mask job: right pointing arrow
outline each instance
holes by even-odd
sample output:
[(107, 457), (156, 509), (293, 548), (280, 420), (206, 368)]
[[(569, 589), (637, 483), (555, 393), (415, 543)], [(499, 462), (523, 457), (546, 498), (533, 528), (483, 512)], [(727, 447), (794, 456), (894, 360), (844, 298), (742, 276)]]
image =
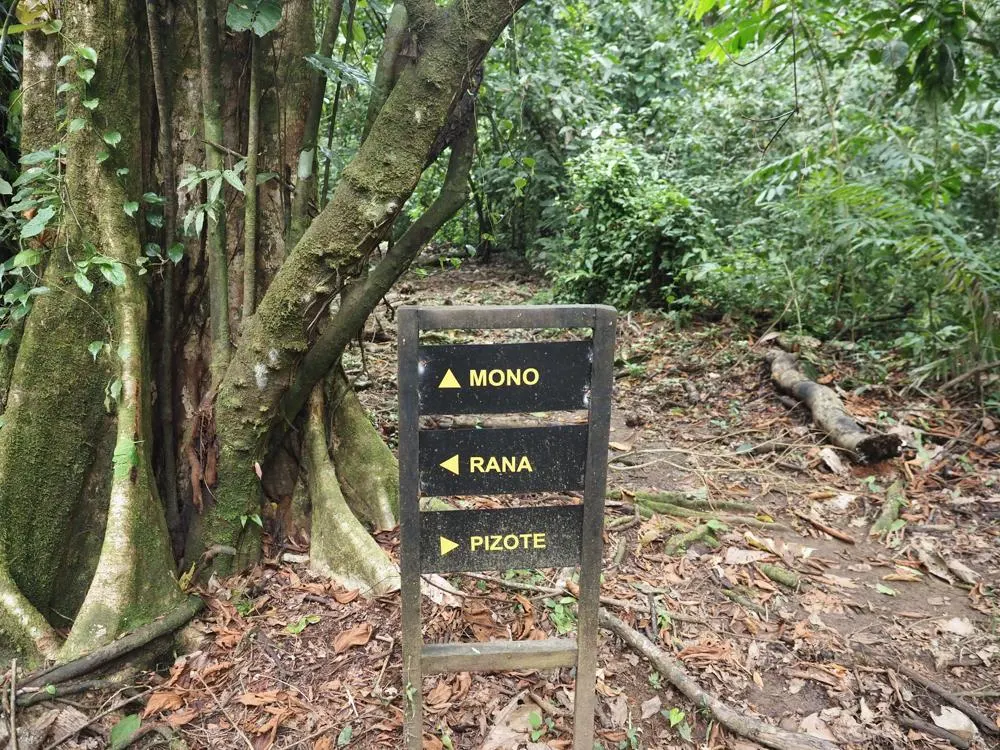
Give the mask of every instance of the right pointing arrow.
[(459, 544), (443, 536), (439, 536), (440, 544), (440, 556), (444, 556), (460, 546)]
[(440, 466), (450, 472), (456, 475), (460, 474), (459, 465), (459, 457), (457, 454), (439, 464)]

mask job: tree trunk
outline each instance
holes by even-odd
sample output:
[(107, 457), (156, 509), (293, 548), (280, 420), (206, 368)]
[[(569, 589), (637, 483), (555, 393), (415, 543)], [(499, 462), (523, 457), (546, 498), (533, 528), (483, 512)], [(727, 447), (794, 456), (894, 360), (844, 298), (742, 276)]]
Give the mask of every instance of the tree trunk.
[[(253, 41), (260, 54), (260, 171), (279, 175), (258, 186), (258, 242), (248, 239), (243, 192), (223, 184), (214, 224), (205, 239), (179, 229), (206, 199), (208, 176), (189, 190), (173, 191), (191, 169), (232, 169), (246, 151), (247, 35), (219, 32), (223, 8), (213, 0), (189, 0), (188, 4), (65, 0), (62, 35), (28, 34), (24, 64), (24, 145), (29, 151), (58, 146), (61, 155), (51, 174), (62, 202), (47, 231), (27, 244), (41, 255), (36, 268), (49, 292), (36, 296), (16, 348), (5, 348), (0, 377), (0, 656), (67, 659), (92, 650), (176, 607), (182, 600), (154, 469), (169, 473), (167, 506), (185, 570), (215, 543), (239, 548), (241, 566), (259, 553), (259, 529), (246, 518), (259, 513), (260, 472), (274, 501), (310, 500), (313, 568), (373, 594), (398, 586), (398, 572), (364, 527), (391, 528), (398, 512), (397, 465), (337, 364), (350, 338), (425, 242), (465, 202), (475, 134), (471, 125), (442, 141), (441, 131), (474, 70), (519, 3), (486, 0), (475, 7), (410, 0), (393, 17), (414, 19), (410, 30), (394, 27), (380, 65), (392, 65), (391, 83), (377, 93), (367, 138), (334, 190), (333, 198), (289, 255), (285, 246), (292, 210), (292, 185), (308, 133), (309, 93), (317, 88), (304, 59), (315, 43), (311, 0), (287, 0), (278, 29)], [(448, 175), (439, 197), (368, 274), (369, 259), (414, 188), (429, 158), (453, 139)], [(301, 461), (269, 462), (266, 449), (278, 439)], [(302, 444), (281, 434), (285, 417), (304, 426)], [(351, 278), (361, 278), (333, 315), (325, 310)], [(155, 153), (165, 195), (159, 224), (153, 161)], [(321, 383), (332, 372), (332, 403), (324, 404)], [(232, 557), (222, 555), (205, 568), (234, 567)], [(245, 280), (259, 302), (240, 298)], [(183, 244), (183, 258), (170, 247), (172, 234)], [(258, 261), (253, 279), (248, 258), (255, 246)], [(164, 298), (152, 305), (150, 288)]]
[[(102, 63), (87, 86), (68, 96), (68, 116), (86, 124), (68, 136), (62, 224), (53, 238), (45, 279), (52, 292), (41, 297), (29, 316), (13, 373), (5, 426), (0, 435), (0, 587), (18, 589), (0, 598), (0, 626), (9, 644), (30, 657), (54, 656), (52, 622), (73, 622), (61, 655), (71, 657), (114, 639), (120, 633), (168, 609), (179, 600), (163, 515), (152, 476), (151, 412), (147, 389), (146, 285), (136, 271), (135, 259), (141, 256), (137, 222), (126, 214), (126, 204), (139, 193), (140, 151), (137, 37), (120, 31), (135, 28), (129, 4), (123, 0), (108, 3), (99, 10), (87, 2), (70, 0), (63, 5), (66, 38), (92, 49)], [(65, 278), (80, 270), (75, 261), (88, 259), (97, 249), (113, 283), (98, 281), (88, 299), (65, 286)], [(52, 72), (54, 51), (29, 49), (25, 70)], [(52, 96), (42, 88), (26, 93), (26, 111), (38, 97)], [(77, 57), (70, 72), (92, 68), (85, 58)], [(80, 104), (85, 95), (100, 102), (94, 112)], [(94, 357), (86, 346), (91, 340), (105, 343)]]
[(796, 398), (810, 408), (814, 420), (834, 444), (849, 451), (856, 457), (868, 462), (875, 462), (898, 456), (901, 443), (899, 436), (882, 433), (868, 433), (848, 414), (841, 400), (833, 390), (810, 380), (797, 369), (797, 361), (795, 355), (775, 349), (766, 353), (765, 358), (770, 365), (772, 378), (778, 387)]

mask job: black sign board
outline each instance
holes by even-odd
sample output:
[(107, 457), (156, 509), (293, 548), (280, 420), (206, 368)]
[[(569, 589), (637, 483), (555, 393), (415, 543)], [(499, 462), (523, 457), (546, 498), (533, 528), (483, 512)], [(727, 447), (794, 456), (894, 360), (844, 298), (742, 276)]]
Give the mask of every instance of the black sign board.
[[(398, 310), (399, 369), (399, 436), (402, 608), (406, 750), (422, 750), (422, 680), (424, 673), (558, 668), (575, 665), (574, 750), (593, 750), (594, 712), (603, 519), (616, 311), (607, 306), (555, 305), (549, 306), (402, 308)], [(421, 620), (421, 575), (425, 573), (517, 569), (580, 565), (576, 639), (554, 638), (546, 641), (424, 644)], [(587, 410), (588, 423), (480, 429), (420, 429), (421, 414), (543, 413)], [(438, 511), (420, 511), (420, 496), (487, 495), (583, 490), (583, 504)], [(421, 330), (583, 329), (577, 340), (536, 343), (421, 346), (419, 340)]]
[(427, 414), (484, 414), (586, 409), (589, 398), (592, 345), (590, 341), (562, 341), (546, 343), (518, 343), (514, 344), (419, 346), (419, 395), (421, 412)]
[(420, 463), (420, 491), (427, 496), (500, 494), (583, 489), (589, 429), (587, 425), (537, 427), (434, 430), (421, 430), (419, 435)]
[(425, 572), (439, 572), (526, 569), (575, 565), (579, 563), (583, 515), (583, 505), (423, 512), (421, 516), (421, 569)]

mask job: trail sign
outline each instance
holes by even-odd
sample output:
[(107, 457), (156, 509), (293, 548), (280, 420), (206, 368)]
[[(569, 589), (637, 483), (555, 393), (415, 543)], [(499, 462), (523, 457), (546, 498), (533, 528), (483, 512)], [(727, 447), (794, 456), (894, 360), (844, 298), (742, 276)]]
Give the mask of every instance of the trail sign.
[(430, 414), (504, 413), (586, 409), (588, 403), (592, 348), (591, 341), (562, 341), (546, 343), (526, 343), (487, 345), (420, 346), (418, 350), (419, 366), (418, 385), (421, 413)]
[(455, 430), (421, 430), (419, 434), (420, 462), (420, 489), (423, 494), (431, 496), (499, 494), (583, 489), (589, 429), (587, 425), (518, 428), (459, 429)]
[(421, 515), (421, 571), (426, 572), (442, 572), (523, 569), (569, 566), (579, 564), (583, 516), (583, 505), (423, 512)]
[[(557, 668), (575, 666), (574, 750), (592, 750), (603, 518), (611, 397), (615, 312), (610, 306), (402, 307), (398, 312), (399, 370), (399, 430), (402, 604), (406, 750), (422, 748), (422, 678), (425, 673)], [(550, 567), (580, 565), (577, 637), (537, 641), (425, 644), (422, 637), (420, 579), (422, 573)], [(566, 412), (587, 410), (588, 423), (488, 429), (420, 429), (420, 415)], [(420, 512), (419, 496), (490, 495), (583, 490), (583, 504)], [(588, 339), (508, 344), (420, 345), (421, 330), (589, 329)]]

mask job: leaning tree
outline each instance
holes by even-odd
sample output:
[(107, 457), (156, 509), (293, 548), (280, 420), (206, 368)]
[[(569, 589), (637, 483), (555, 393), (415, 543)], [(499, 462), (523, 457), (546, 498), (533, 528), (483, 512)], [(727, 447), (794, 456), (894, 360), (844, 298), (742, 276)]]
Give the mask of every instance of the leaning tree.
[[(328, 80), (346, 69), (332, 53), (341, 27), (349, 39), (354, 24), (355, 0), (314, 7), (311, 0), (183, 0), (177, 2), (122, 0), (21, 0), (13, 30), (23, 33), (21, 160), (17, 181), (0, 181), (0, 200), (18, 245), (0, 256), (0, 655), (68, 660), (183, 604), (179, 573), (226, 573), (247, 565), (259, 554), (262, 496), (284, 509), (308, 507), (313, 569), (371, 593), (395, 588), (399, 574), (369, 532), (394, 526), (398, 503), (395, 460), (358, 401), (339, 359), (374, 308), (420, 249), (465, 202), (475, 138), (474, 102), (482, 59), (523, 0), (402, 0), (387, 15), (360, 146), (329, 190), (321, 190), (319, 148)], [(442, 189), (428, 209), (404, 229), (392, 229), (426, 167), (447, 150), (450, 155)]]

